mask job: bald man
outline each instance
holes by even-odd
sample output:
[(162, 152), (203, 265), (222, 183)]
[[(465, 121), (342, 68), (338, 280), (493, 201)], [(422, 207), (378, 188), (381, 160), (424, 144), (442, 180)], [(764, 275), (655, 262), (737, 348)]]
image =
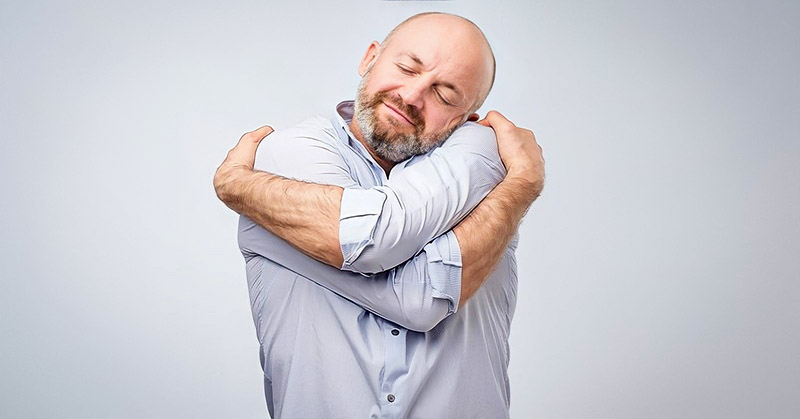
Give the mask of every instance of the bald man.
[(332, 119), (316, 117), (271, 136), (262, 146), (258, 171), (254, 169), (256, 147), (272, 130), (266, 126), (243, 136), (216, 172), (214, 184), (219, 198), (240, 214), (239, 244), (246, 261), (253, 314), (261, 349), (267, 404), (271, 417), (507, 418), (510, 400), (507, 370), (509, 360), (508, 335), (516, 301), (515, 232), (523, 214), (543, 189), (543, 156), (531, 131), (518, 128), (494, 111), (478, 124), (471, 121), (492, 87), (495, 66), (491, 48), (480, 30), (469, 20), (448, 14), (430, 13), (411, 17), (392, 31), (383, 43), (371, 42), (358, 67), (361, 79), (355, 101), (340, 103)]

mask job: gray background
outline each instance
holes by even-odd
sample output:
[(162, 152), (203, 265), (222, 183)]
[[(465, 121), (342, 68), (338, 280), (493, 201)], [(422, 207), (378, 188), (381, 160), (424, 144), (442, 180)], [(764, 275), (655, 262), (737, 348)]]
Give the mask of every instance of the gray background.
[(369, 41), (382, 38), (400, 20), (422, 10), (452, 11), (473, 19), (486, 31), (498, 58), (497, 84), (481, 113), (498, 108), (519, 125), (533, 128), (547, 155), (548, 185), (521, 228), (519, 302), (512, 330), (512, 418), (800, 418), (800, 147), (797, 133), (800, 128), (800, 4), (795, 1), (594, 1), (309, 2), (139, 1), (3, 1), (0, 7), (0, 232), (0, 417), (240, 418), (266, 416), (254, 330), (250, 316), (243, 262), (235, 243), (236, 216), (214, 198), (212, 172), (243, 132), (267, 123), (281, 129), (313, 114), (329, 115), (336, 102), (353, 96), (358, 79), (356, 66)]

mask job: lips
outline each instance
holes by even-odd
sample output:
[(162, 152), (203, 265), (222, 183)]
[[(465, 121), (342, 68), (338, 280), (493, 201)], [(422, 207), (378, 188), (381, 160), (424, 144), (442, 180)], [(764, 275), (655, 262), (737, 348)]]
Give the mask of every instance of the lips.
[(409, 125), (413, 126), (417, 126), (411, 121), (411, 119), (393, 105), (388, 103), (385, 100), (383, 103), (388, 109), (399, 117), (398, 119), (402, 119), (406, 121)]

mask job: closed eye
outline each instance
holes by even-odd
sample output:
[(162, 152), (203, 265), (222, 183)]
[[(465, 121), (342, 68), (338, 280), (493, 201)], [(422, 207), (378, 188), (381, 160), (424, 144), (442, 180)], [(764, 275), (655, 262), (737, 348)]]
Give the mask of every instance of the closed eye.
[(399, 70), (403, 73), (407, 75), (412, 75), (416, 73), (412, 70), (408, 68), (398, 64), (397, 66)]
[(439, 91), (440, 90), (435, 90), (435, 92), (436, 96), (440, 99), (438, 100), (442, 101), (445, 105), (452, 106), (454, 105), (448, 101)]

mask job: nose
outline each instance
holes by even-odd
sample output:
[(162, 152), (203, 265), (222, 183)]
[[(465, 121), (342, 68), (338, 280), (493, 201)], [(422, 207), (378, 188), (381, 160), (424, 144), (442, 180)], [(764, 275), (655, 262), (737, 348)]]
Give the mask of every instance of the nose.
[(417, 77), (416, 79), (410, 80), (400, 89), (399, 94), (405, 103), (405, 104), (413, 106), (420, 110), (424, 107), (424, 95), (427, 88), (427, 84), (423, 77)]

